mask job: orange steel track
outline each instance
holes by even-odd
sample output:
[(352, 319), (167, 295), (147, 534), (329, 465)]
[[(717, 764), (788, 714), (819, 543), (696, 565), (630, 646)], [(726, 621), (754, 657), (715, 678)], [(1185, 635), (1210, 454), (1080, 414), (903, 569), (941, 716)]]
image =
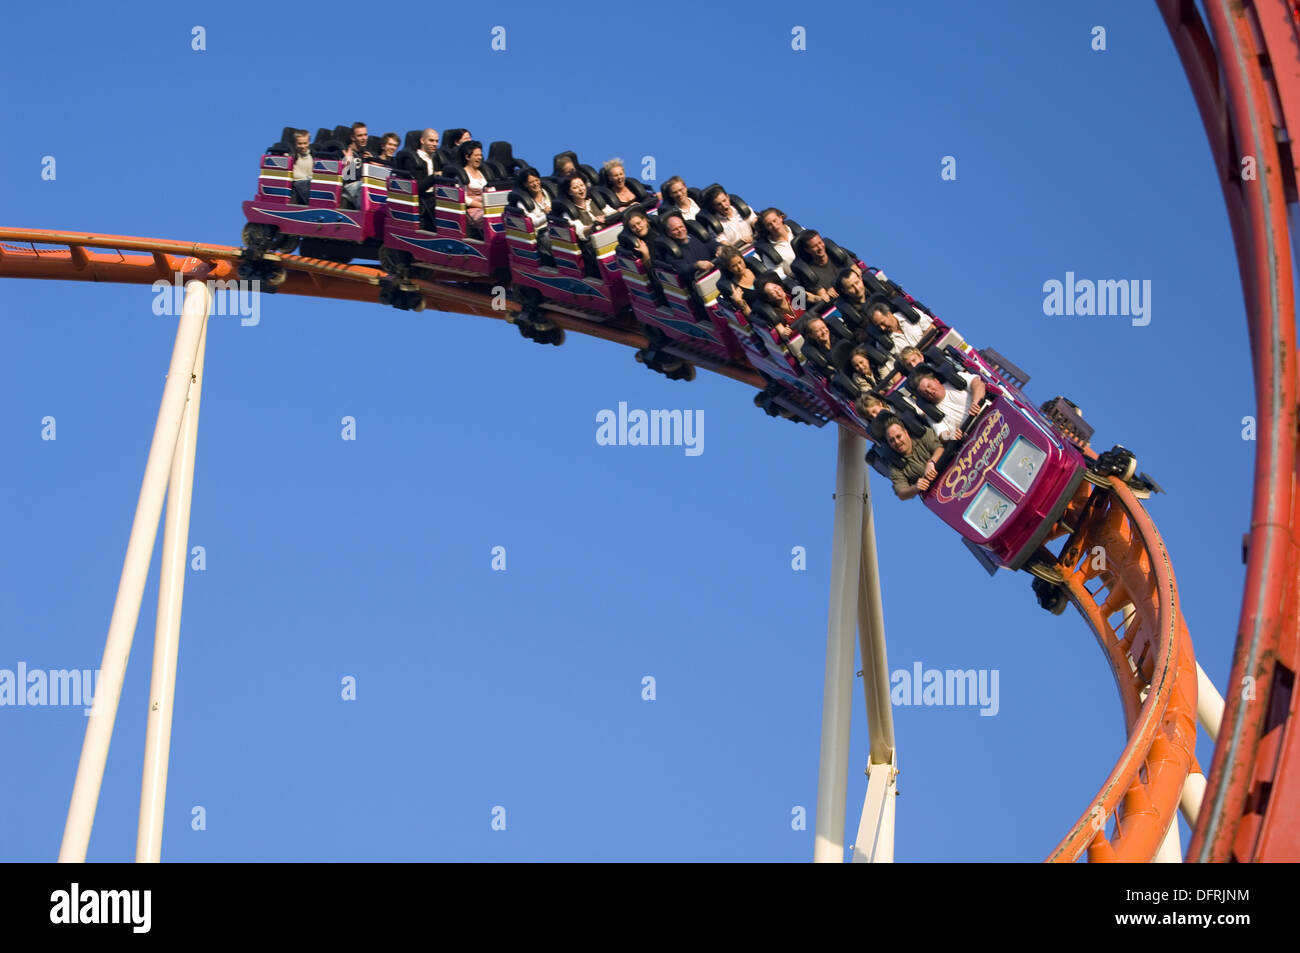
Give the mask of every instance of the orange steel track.
[[(171, 281), (175, 274), (217, 281), (234, 281), (243, 250), (237, 247), (103, 234), (0, 227), (0, 277), (6, 277), (150, 284), (158, 280)], [(374, 302), (379, 300), (379, 282), (386, 274), (376, 267), (340, 263), (304, 257), (267, 254), (264, 259), (282, 264), (288, 275), (275, 293)], [(510, 320), (519, 305), (507, 301), (505, 309), (494, 309), (485, 286), (460, 286), (415, 279), (428, 307), (441, 311)], [(591, 322), (563, 310), (548, 310), (548, 316), (562, 328), (632, 347), (643, 348), (649, 343), (634, 324)], [(717, 373), (761, 389), (765, 381), (748, 366), (729, 364), (713, 368)]]
[(1120, 695), (1130, 738), (1125, 749), (1091, 805), (1047, 858), (1051, 862), (1073, 862), (1086, 850), (1089, 861), (1149, 861), (1175, 820), (1183, 784), (1195, 763), (1197, 673), (1190, 640), (1178, 606), (1178, 592), (1168, 554), (1149, 516), (1123, 483), (1112, 477), (1110, 491), (1080, 495), (1067, 511), (1058, 529), (1073, 529), (1052, 569), (1066, 590), (1070, 602), (1090, 624), (1110, 664)]
[[(1090, 860), (1150, 860), (1174, 818), (1183, 782), (1193, 762), (1196, 704), (1196, 667), (1180, 613), (1169, 560), (1155, 527), (1123, 484), (1115, 480), (1111, 492), (1100, 492), (1086, 483), (1065, 515), (1056, 535), (1071, 532), (1061, 559), (1041, 550), (1040, 569), (1065, 584), (1070, 599), (1093, 627), (1114, 668), (1130, 731), (1129, 740), (1091, 808), (1051, 854), (1050, 860), (1073, 861), (1087, 851)], [(151, 284), (174, 279), (175, 273), (212, 280), (233, 280), (240, 248), (83, 233), (0, 228), (0, 276)], [(275, 257), (288, 274), (276, 292), (378, 302), (380, 269), (288, 255)], [(428, 308), (509, 319), (509, 315), (491, 307), (489, 289), (418, 281)], [(633, 328), (595, 323), (558, 311), (549, 316), (565, 328), (638, 348), (647, 343)], [(765, 382), (748, 367), (725, 365), (715, 371), (760, 389)], [(1112, 593), (1100, 610), (1084, 585), (1100, 577)], [(1138, 607), (1127, 625), (1112, 627), (1108, 620), (1121, 601)], [(1099, 574), (1089, 570), (1096, 545), (1107, 552), (1107, 571)], [(1107, 819), (1116, 832), (1107, 839)], [(1150, 686), (1144, 704), (1138, 696)], [(1164, 738), (1177, 737), (1171, 747)]]
[[(1206, 0), (1208, 27), (1190, 0), (1157, 0), (1202, 114), (1237, 249), (1255, 374), (1258, 438), (1246, 582), (1223, 719), (1203, 802), (1186, 858), (1196, 861), (1300, 861), (1300, 697), (1293, 691), (1300, 655), (1297, 625), (1300, 513), (1295, 510), (1297, 474), (1297, 376), (1292, 260), (1288, 219), (1296, 210), (1298, 180), (1289, 128), (1300, 132), (1300, 6), (1293, 0)], [(1257, 175), (1244, 175), (1251, 163)]]
[[(1300, 190), (1286, 129), (1300, 127), (1300, 0), (1207, 0), (1208, 30), (1191, 0), (1156, 0), (1187, 73), (1215, 159), (1237, 248), (1255, 371), (1259, 438), (1245, 591), (1222, 725), (1187, 860), (1300, 861), (1300, 745), (1294, 675), (1300, 664), (1297, 612), (1300, 583), (1300, 512), (1292, 513), (1298, 468), (1295, 332), (1288, 220)], [(1053, 533), (1066, 539), (1059, 556), (1040, 550), (1035, 573), (1058, 583), (1095, 633), (1115, 676), (1130, 736), (1110, 775), (1047, 860), (1144, 861), (1152, 859), (1175, 818), (1184, 781), (1196, 766), (1196, 667), (1168, 555), (1152, 520), (1124, 485), (1114, 478), (1108, 491), (1085, 484)], [(174, 275), (232, 281), (242, 251), (237, 247), (84, 233), (0, 228), (0, 277), (139, 283), (173, 280)], [(277, 293), (378, 302), (382, 270), (301, 257), (268, 255), (288, 273)], [(493, 309), (487, 287), (418, 280), (426, 305), (437, 310), (513, 320), (511, 310)], [(633, 323), (591, 321), (551, 308), (548, 315), (561, 328), (641, 348), (647, 341)], [(759, 389), (763, 379), (743, 364), (708, 368)], [(1240, 174), (1243, 156), (1255, 158), (1259, 177), (1245, 180)]]

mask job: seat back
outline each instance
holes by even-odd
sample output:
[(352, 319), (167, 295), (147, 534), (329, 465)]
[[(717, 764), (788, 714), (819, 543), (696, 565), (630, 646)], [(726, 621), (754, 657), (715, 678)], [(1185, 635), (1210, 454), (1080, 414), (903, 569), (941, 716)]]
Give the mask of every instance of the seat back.
[(526, 163), (514, 157), (512, 143), (503, 140), (490, 142), (488, 153), (488, 159), (502, 170), (505, 176), (514, 176), (522, 169), (527, 167)]

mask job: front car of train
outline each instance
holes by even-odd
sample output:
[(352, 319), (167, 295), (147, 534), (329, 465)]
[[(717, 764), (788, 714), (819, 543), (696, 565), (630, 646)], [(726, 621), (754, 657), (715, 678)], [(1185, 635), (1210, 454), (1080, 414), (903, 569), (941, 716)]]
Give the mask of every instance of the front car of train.
[(1078, 449), (1059, 435), (1034, 407), (1022, 403), (1010, 390), (989, 388), (990, 399), (969, 425), (969, 429), (956, 451), (944, 455), (938, 476), (922, 498), (927, 506), (963, 537), (986, 568), (1021, 569), (1044, 542), (1084, 480), (1085, 462)]

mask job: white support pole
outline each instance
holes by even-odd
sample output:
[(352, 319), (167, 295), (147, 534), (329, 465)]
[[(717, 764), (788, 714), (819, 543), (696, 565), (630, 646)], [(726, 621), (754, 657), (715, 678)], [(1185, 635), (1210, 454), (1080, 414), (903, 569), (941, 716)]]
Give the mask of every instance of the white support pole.
[(870, 743), (867, 792), (854, 846), (852, 862), (893, 862), (896, 801), (896, 754), (878, 560), (874, 527), (874, 514), (870, 494), (870, 470), (865, 472), (860, 547), (861, 553), (858, 595), (858, 633)]
[(1194, 830), (1197, 823), (1200, 808), (1207, 786), (1207, 780), (1204, 774), (1198, 771), (1189, 774), (1185, 780), (1180, 797), (1180, 809), (1186, 822)]
[(194, 283), (187, 284), (187, 293), (178, 326), (171, 361), (146, 465), (100, 668), (100, 677), (88, 721), (59, 855), (58, 862), (84, 862), (86, 855), (111, 738), (157, 530), (194, 364), (208, 309), (207, 288), (199, 282), (204, 294), (189, 294)]
[(860, 542), (861, 552), (858, 609), (859, 646), (862, 661), (863, 683), (870, 736), (871, 762), (881, 764), (893, 761), (895, 744), (879, 568), (874, 522), (874, 512), (870, 494), (870, 473), (868, 469), (864, 477), (863, 512)]
[(1205, 729), (1211, 740), (1217, 740), (1224, 711), (1224, 699), (1202, 667), (1197, 662), (1197, 710), (1198, 720)]
[(835, 511), (831, 563), (826, 662), (815, 834), (814, 862), (843, 863), (853, 683), (857, 595), (860, 562), (859, 543), (865, 482), (865, 439), (840, 427), (838, 441)]
[(892, 863), (894, 859), (894, 839), (897, 787), (897, 767), (893, 758), (888, 763), (870, 763), (868, 770), (868, 786), (852, 858), (852, 863)]
[(184, 586), (188, 560), (188, 538), (206, 339), (206, 322), (200, 338), (180, 434), (172, 462), (167, 499), (150, 692), (136, 854), (136, 861), (158, 863), (160, 858)]
[(1183, 863), (1180, 833), (1176, 817), (1169, 827), (1161, 844), (1152, 860), (1153, 863)]

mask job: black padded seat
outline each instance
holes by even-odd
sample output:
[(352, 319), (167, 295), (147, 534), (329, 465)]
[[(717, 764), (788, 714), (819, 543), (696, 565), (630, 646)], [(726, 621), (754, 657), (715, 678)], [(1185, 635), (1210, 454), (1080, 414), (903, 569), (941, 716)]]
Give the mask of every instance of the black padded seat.
[[(914, 438), (922, 436), (927, 429), (931, 429), (922, 417), (920, 412), (901, 395), (897, 391), (884, 398), (885, 402), (905, 425)], [(942, 420), (942, 413), (936, 418), (931, 419)]]
[(314, 157), (320, 158), (335, 159), (341, 158), (343, 145), (336, 140), (332, 130), (321, 128), (317, 132), (315, 139), (312, 144), (311, 150)]
[(296, 139), (297, 127), (283, 127), (279, 140), (266, 149), (267, 154), (284, 155), (293, 155), (296, 150)]
[(683, 220), (689, 232), (702, 241), (706, 242), (714, 240), (714, 235), (707, 225), (701, 222), (694, 220)]
[(487, 159), (493, 163), (507, 176), (513, 176), (529, 165), (513, 155), (512, 143), (503, 140), (490, 142)]

